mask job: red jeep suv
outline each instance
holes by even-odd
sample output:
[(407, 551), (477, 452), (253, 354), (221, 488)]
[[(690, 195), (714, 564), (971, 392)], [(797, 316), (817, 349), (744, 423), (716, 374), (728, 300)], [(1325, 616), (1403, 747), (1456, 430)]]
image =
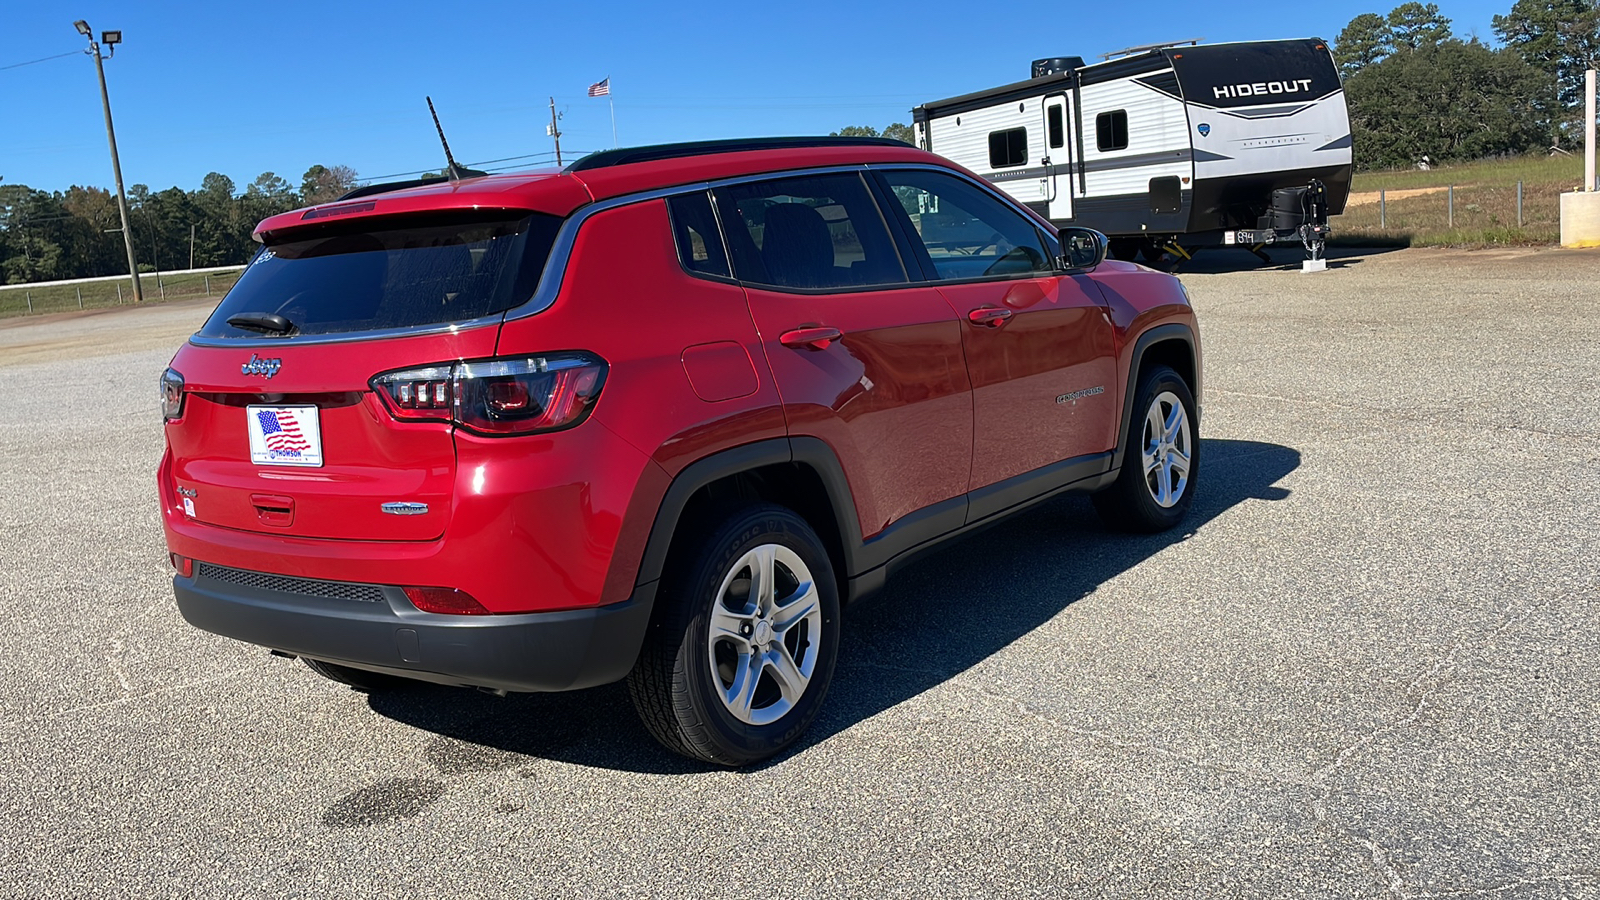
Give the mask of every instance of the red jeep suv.
[(1060, 229), (944, 158), (881, 139), (779, 138), (653, 146), (595, 153), (559, 171), (363, 187), (336, 202), (265, 219), (255, 234), (264, 247), (160, 379), (167, 448), (157, 476), (178, 606), (192, 625), (302, 659), (321, 675), (371, 691), (416, 680), (502, 691), (564, 691), (624, 680), (648, 730), (674, 752), (732, 766), (768, 757), (791, 744), (820, 710), (838, 655), (841, 607), (881, 589), (889, 573), (923, 551), (1065, 491), (1089, 491), (1107, 522), (1126, 530), (1168, 529), (1184, 516), (1198, 475), (1200, 355), (1194, 314), (1176, 278), (1105, 257), (1105, 237), (1088, 229)]

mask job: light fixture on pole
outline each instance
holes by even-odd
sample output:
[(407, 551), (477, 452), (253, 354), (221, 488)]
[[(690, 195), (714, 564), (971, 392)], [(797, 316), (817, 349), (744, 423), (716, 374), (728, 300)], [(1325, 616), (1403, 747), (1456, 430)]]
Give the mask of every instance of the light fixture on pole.
[[(119, 161), (100, 48), (101, 44), (94, 40), (92, 31), (87, 22), (80, 19), (73, 23), (78, 33), (89, 39), (89, 48), (85, 51), (94, 58), (98, 75), (106, 128), (117, 193), (118, 205), (135, 303), (142, 302), (143, 298), (134, 251), (125, 190)], [(114, 55), (114, 46), (122, 41), (121, 30), (102, 31), (101, 40), (110, 50), (110, 55)]]

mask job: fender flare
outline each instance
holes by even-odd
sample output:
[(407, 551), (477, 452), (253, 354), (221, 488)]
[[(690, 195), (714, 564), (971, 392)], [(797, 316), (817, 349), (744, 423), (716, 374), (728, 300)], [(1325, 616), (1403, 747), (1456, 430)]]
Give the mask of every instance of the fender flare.
[(673, 478), (658, 507), (640, 562), (635, 584), (644, 585), (661, 579), (672, 542), (685, 509), (696, 492), (721, 479), (774, 465), (797, 463), (806, 465), (819, 475), (834, 513), (846, 571), (839, 575), (847, 579), (857, 574), (862, 543), (854, 499), (842, 466), (830, 446), (814, 436), (769, 439), (724, 450), (688, 465)]
[[(1130, 358), (1120, 429), (1118, 433), (1117, 443), (1111, 466), (1112, 470), (1120, 469), (1127, 446), (1127, 440), (1132, 419), (1135, 395), (1139, 382), (1138, 376), (1146, 350), (1155, 344), (1176, 339), (1186, 344), (1198, 371), (1199, 357), (1195, 350), (1195, 338), (1191, 329), (1185, 324), (1171, 322), (1151, 327), (1139, 335)], [(1195, 426), (1199, 426), (1199, 409), (1195, 413)], [(1192, 392), (1198, 385), (1191, 385)]]

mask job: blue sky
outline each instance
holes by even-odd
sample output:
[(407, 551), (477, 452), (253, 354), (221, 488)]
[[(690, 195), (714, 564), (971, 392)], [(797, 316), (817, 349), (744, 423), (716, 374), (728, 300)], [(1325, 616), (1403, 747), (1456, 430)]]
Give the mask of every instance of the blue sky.
[[(1031, 58), (1061, 55), (1095, 56), (1136, 44), (1196, 37), (1212, 42), (1314, 36), (1330, 39), (1359, 11), (1387, 12), (1396, 2), (1275, 4), (1168, 2), (1008, 3), (773, 2), (657, 4), (620, 1), (561, 5), (486, 2), (136, 3), (82, 0), (75, 5), (7, 0), (0, 14), (0, 68), (84, 48), (71, 22), (81, 16), (96, 30), (122, 29), (125, 42), (106, 66), (126, 182), (196, 189), (206, 172), (221, 171), (240, 187), (269, 169), (294, 183), (312, 163), (351, 165), (366, 179), (443, 165), (423, 97), (432, 94), (458, 162), (466, 163), (550, 152), (548, 97), (562, 114), (563, 155), (612, 146), (608, 103), (584, 96), (588, 84), (610, 76), (622, 145), (754, 135), (826, 133), (845, 125), (905, 122), (914, 104), (1026, 78)], [(84, 54), (0, 70), (0, 174), (5, 181), (51, 190), (112, 181), (93, 64)], [(1457, 33), (1492, 40), (1491, 19), (1513, 0), (1440, 0)], [(549, 157), (494, 165), (536, 167)]]

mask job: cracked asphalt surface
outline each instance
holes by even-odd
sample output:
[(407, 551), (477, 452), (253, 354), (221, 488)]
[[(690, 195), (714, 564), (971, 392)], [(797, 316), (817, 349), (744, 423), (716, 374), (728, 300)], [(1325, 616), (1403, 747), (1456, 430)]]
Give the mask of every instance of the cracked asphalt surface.
[(882, 601), (847, 616), (840, 671), (821, 719), (794, 752), (750, 771), (707, 770), (658, 750), (635, 720), (623, 688), (505, 699), (435, 688), (367, 696), (320, 679), (301, 665), (189, 628), (174, 608), (152, 484), (161, 446), (154, 386), (173, 349), (210, 311), (195, 303), (0, 324), (0, 608), (9, 624), (0, 663), (0, 894), (19, 896), (683, 896), (1600, 897), (1600, 603), (1600, 491), (1600, 255), (1575, 251), (1409, 251), (1343, 255), (1326, 274), (1249, 268), (1248, 257), (1202, 256), (1184, 277), (1202, 318), (1206, 371), (1201, 483), (1185, 530), (1146, 538), (1105, 533), (1084, 498), (1062, 498), (908, 569)]

